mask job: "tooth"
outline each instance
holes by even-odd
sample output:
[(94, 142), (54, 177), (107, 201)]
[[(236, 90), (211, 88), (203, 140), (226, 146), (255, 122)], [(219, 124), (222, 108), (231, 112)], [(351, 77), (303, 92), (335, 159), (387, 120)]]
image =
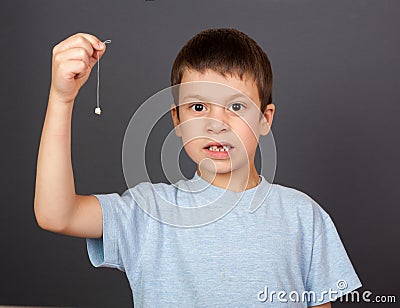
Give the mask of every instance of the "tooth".
[(220, 148), (218, 146), (212, 145), (214, 146), (209, 146), (208, 149), (212, 151), (228, 151), (232, 148), (228, 145), (225, 145)]

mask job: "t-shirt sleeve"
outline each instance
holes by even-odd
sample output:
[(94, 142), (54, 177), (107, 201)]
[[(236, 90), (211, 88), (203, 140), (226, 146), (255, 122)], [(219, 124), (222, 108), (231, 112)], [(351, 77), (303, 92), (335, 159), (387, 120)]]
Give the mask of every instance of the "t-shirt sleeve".
[(307, 301), (308, 306), (313, 306), (320, 305), (327, 302), (332, 301), (362, 286), (360, 281), (349, 258), (335, 226), (329, 214), (322, 209), (318, 204), (314, 208), (315, 215), (314, 220), (314, 239), (311, 257), (311, 262), (306, 283), (306, 289), (309, 295)]
[(149, 217), (137, 203), (128, 189), (121, 196), (117, 193), (105, 194), (93, 194), (99, 201), (102, 209), (103, 225), (103, 234), (101, 238), (86, 238), (87, 251), (91, 264), (96, 267), (104, 267), (115, 268), (125, 272), (127, 267), (131, 270), (135, 270), (145, 241)]

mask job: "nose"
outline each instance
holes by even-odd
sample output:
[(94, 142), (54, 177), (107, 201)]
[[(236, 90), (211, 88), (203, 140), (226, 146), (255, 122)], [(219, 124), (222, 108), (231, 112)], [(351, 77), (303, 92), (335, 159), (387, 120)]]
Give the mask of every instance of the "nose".
[(209, 108), (211, 109), (209, 113), (209, 119), (207, 119), (206, 130), (210, 133), (219, 133), (227, 131), (229, 127), (226, 122), (226, 116), (225, 112), (226, 112), (225, 108), (226, 107), (215, 104), (211, 104), (213, 105)]

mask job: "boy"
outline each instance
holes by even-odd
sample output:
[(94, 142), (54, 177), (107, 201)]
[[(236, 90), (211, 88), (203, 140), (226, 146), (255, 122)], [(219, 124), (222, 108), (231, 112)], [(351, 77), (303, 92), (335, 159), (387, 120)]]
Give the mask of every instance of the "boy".
[[(172, 85), (194, 85), (198, 82), (218, 83), (245, 94), (255, 105), (263, 117), (255, 117), (256, 113), (240, 115), (244, 104), (234, 101), (224, 106), (189, 96), (188, 101), (183, 98), (184, 87), (178, 91), (178, 98), (170, 108), (176, 135), (183, 138), (185, 151), (199, 166), (191, 179), (178, 181), (175, 185), (143, 182), (119, 195), (115, 193), (86, 196), (76, 195), (70, 157), (70, 127), (73, 102), (97, 60), (97, 52), (102, 56), (107, 48), (95, 37), (88, 34), (75, 34), (53, 48), (52, 80), (47, 111), (39, 151), (34, 209), (39, 226), (44, 229), (68, 235), (86, 238), (89, 257), (93, 265), (116, 268), (125, 272), (132, 289), (134, 304), (139, 307), (249, 307), (268, 305), (273, 308), (288, 305), (292, 307), (330, 307), (330, 301), (361, 286), (330, 216), (309, 196), (295, 189), (267, 182), (263, 175), (258, 175), (254, 165), (254, 157), (259, 135), (267, 135), (272, 122), (275, 107), (272, 103), (272, 74), (268, 57), (256, 42), (238, 30), (223, 28), (202, 31), (186, 43), (175, 60), (171, 75)], [(180, 206), (190, 206), (212, 202), (226, 191), (242, 196), (231, 211), (216, 221), (199, 227), (187, 228), (172, 226), (155, 219), (142, 209), (143, 204), (158, 209), (162, 198)], [(269, 195), (255, 212), (248, 212), (248, 205), (252, 197)], [(195, 130), (201, 138), (189, 139)]]

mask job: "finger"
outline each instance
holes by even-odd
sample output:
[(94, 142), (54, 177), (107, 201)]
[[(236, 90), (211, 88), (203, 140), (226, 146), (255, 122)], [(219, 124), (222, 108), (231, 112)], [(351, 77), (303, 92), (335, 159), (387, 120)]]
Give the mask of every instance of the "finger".
[(68, 38), (60, 43), (54, 47), (53, 52), (54, 53), (58, 53), (70, 48), (81, 47), (86, 49), (88, 53), (88, 54), (92, 56), (96, 50), (101, 50), (105, 49), (105, 47), (103, 43), (93, 35), (82, 33), (78, 33)]
[(80, 60), (70, 60), (65, 62), (61, 63), (59, 68), (64, 78), (69, 79), (78, 79), (83, 77), (87, 75), (89, 69), (90, 69), (86, 64), (86, 63)]
[(87, 33), (81, 33), (77, 35), (81, 35), (89, 41), (94, 49), (99, 50), (103, 50), (105, 48), (105, 44), (99, 39), (95, 36)]
[(66, 40), (62, 41), (68, 44), (70, 41), (74, 41), (78, 40), (78, 42), (81, 41), (85, 41), (89, 43), (92, 49), (98, 50), (102, 50), (104, 48), (104, 44), (101, 41), (101, 40), (94, 36), (90, 34), (84, 33), (77, 33), (69, 37)]
[(90, 59), (91, 57), (84, 48), (79, 47), (75, 48), (68, 49), (55, 55), (55, 61), (56, 63), (60, 63), (71, 60), (79, 60), (84, 61), (86, 65), (90, 66)]
[(106, 47), (103, 47), (105, 48), (101, 51), (95, 51), (93, 54), (93, 56), (89, 58), (89, 66), (92, 68), (96, 63), (99, 59), (100, 58), (102, 57), (106, 50)]

